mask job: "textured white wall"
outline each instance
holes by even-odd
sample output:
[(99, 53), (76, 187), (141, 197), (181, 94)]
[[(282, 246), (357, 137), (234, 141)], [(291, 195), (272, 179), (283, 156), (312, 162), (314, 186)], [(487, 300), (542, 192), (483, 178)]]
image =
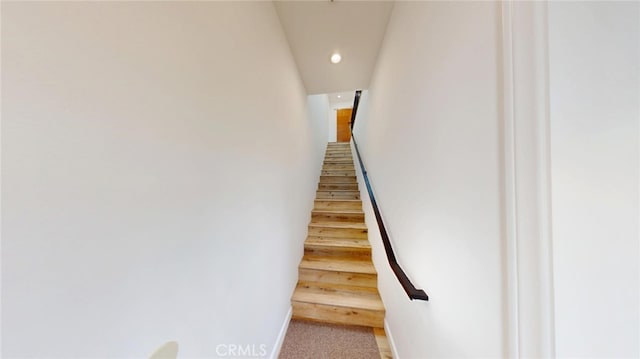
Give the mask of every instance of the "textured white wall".
[(2, 215), (2, 299), (3, 357), (144, 357), (166, 340), (178, 340), (181, 357), (215, 357), (217, 344), (263, 345), (270, 351), (288, 310), (319, 171), (325, 138), (312, 135), (314, 125), (309, 122), (306, 95), (271, 2), (253, 3), (2, 3)]
[(308, 96), (309, 114), (313, 127), (312, 131), (314, 138), (314, 144), (316, 147), (314, 152), (320, 157), (316, 159), (318, 166), (317, 174), (320, 174), (329, 135), (329, 123), (327, 119), (330, 113), (330, 105), (329, 96), (326, 94), (321, 94), (317, 95), (312, 95)]
[[(496, 3), (411, 3), (399, 2), (395, 6), (369, 92), (364, 92), (355, 131), (399, 260), (415, 284), (430, 293), (430, 303), (410, 302), (388, 267), (371, 208), (364, 201), (381, 291), (387, 310), (387, 323), (400, 357), (506, 357), (515, 347), (522, 354), (555, 352), (558, 357), (636, 357), (640, 356), (639, 220), (640, 6), (633, 2), (549, 3), (547, 11), (523, 2), (512, 6), (511, 27), (500, 33), (502, 18)], [(500, 209), (501, 200), (515, 199), (520, 207), (544, 211), (545, 203), (530, 204), (526, 201), (544, 201), (550, 195), (552, 267), (542, 263), (547, 233), (518, 233), (522, 246), (515, 255), (501, 247), (501, 223), (509, 222)], [(503, 172), (508, 151), (514, 151), (517, 190), (514, 198), (501, 198)], [(502, 264), (517, 259), (516, 308), (505, 303), (508, 274)], [(509, 134), (502, 126), (511, 90), (515, 92), (515, 134)], [(515, 218), (520, 231), (529, 229), (548, 212)], [(509, 71), (501, 55), (513, 50), (515, 74), (512, 85), (503, 84)], [(531, 303), (548, 295), (555, 310)], [(545, 129), (548, 122), (550, 143), (536, 130)], [(515, 149), (502, 147), (515, 138)], [(550, 174), (539, 166), (551, 162)], [(549, 175), (551, 192), (543, 186)], [(520, 331), (513, 334), (512, 321)], [(528, 102), (526, 96), (541, 96)]]
[(415, 284), (430, 293), (430, 302), (410, 301), (392, 273), (386, 260), (374, 217), (365, 201), (370, 237), (374, 250), (374, 260), (379, 273), (379, 284), (387, 312), (386, 318), (399, 355), (403, 358), (446, 357), (504, 357), (501, 270), (501, 227), (500, 206), (498, 77), (497, 70), (499, 9), (497, 3), (451, 2), (396, 2), (369, 91), (363, 95), (355, 132), (399, 261)]
[(551, 148), (556, 340), (557, 357), (640, 357), (639, 251), (638, 202), (640, 178), (638, 174), (639, 155), (640, 87), (640, 4), (636, 2), (550, 2), (549, 8)]

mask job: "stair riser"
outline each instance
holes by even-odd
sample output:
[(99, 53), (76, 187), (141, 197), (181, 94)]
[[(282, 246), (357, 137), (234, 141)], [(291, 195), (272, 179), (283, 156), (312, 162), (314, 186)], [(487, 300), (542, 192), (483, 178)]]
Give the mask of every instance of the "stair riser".
[(327, 163), (325, 162), (342, 161), (348, 161), (351, 163), (353, 163), (353, 157), (350, 155), (346, 156), (325, 156), (324, 159), (325, 164)]
[(339, 157), (337, 158), (344, 157), (342, 158), (346, 157), (351, 158), (352, 156), (353, 155), (349, 152), (329, 152), (325, 154), (325, 158), (328, 158)]
[(350, 170), (355, 171), (355, 167), (352, 163), (344, 164), (340, 164), (330, 163), (332, 164), (327, 164), (323, 165), (323, 170)]
[(330, 160), (349, 159), (350, 159), (354, 158), (349, 154), (350, 155), (334, 155), (328, 154), (330, 155), (326, 155), (324, 158), (325, 161)]
[(337, 222), (364, 223), (364, 213), (342, 213), (338, 214), (330, 213), (332, 214), (324, 213), (312, 213), (312, 222)]
[(326, 161), (325, 159), (324, 166), (328, 165), (339, 164), (343, 164), (354, 165), (354, 161), (353, 163), (352, 159), (344, 160), (340, 159), (342, 160), (336, 160)]
[(359, 190), (358, 185), (357, 183), (346, 183), (338, 184), (340, 183), (332, 184), (323, 183), (318, 185), (318, 190), (324, 191), (339, 190), (348, 190), (357, 191)]
[(312, 227), (310, 226), (308, 230), (308, 236), (319, 236), (339, 238), (367, 239), (367, 229), (340, 228), (322, 227)]
[(331, 163), (353, 163), (353, 157), (325, 157), (324, 162), (324, 164)]
[(324, 246), (309, 245), (305, 245), (304, 252), (305, 255), (309, 255), (329, 257), (342, 258), (347, 258), (355, 260), (371, 260), (371, 249), (369, 248), (338, 247), (334, 246), (328, 248)]
[(322, 170), (321, 175), (324, 176), (355, 176), (355, 170)]
[(345, 164), (347, 165), (342, 165), (338, 167), (330, 166), (323, 166), (322, 171), (323, 175), (325, 174), (323, 173), (335, 172), (339, 172), (339, 173), (343, 172), (347, 172), (349, 174), (347, 175), (355, 176), (355, 168), (354, 166), (350, 164)]
[(323, 209), (328, 210), (339, 210), (343, 209), (356, 210), (362, 210), (362, 205), (360, 201), (356, 202), (339, 202), (316, 200), (314, 203), (314, 209), (323, 210)]
[(345, 307), (340, 307), (328, 305), (292, 301), (293, 319), (301, 319), (312, 320), (327, 323), (353, 325), (382, 328), (384, 325), (384, 311), (378, 311)]
[(353, 153), (349, 150), (328, 150), (324, 153), (327, 155), (328, 154), (339, 154), (346, 155), (350, 155)]
[(377, 288), (377, 274), (367, 274), (346, 272), (330, 271), (315, 269), (299, 268), (299, 281), (316, 282), (330, 284), (348, 285), (372, 288)]
[(320, 178), (320, 182), (321, 184), (330, 183), (353, 183), (357, 184), (356, 177), (354, 176), (328, 176), (322, 175)]
[(316, 198), (319, 199), (360, 199), (360, 193), (356, 191), (317, 191)]

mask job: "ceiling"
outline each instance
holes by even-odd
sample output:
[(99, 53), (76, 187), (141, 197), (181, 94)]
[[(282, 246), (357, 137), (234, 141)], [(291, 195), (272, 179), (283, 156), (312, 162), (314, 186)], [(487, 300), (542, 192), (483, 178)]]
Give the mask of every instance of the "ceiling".
[[(334, 93), (368, 88), (371, 76), (384, 35), (393, 5), (393, 1), (273, 1), (308, 94)], [(329, 59), (334, 52), (339, 52), (342, 56), (342, 61), (338, 64), (332, 64)]]
[(351, 108), (354, 101), (355, 95), (355, 91), (346, 91), (348, 92), (330, 93), (328, 95), (329, 103), (332, 108), (337, 106), (341, 106), (345, 104), (349, 104)]

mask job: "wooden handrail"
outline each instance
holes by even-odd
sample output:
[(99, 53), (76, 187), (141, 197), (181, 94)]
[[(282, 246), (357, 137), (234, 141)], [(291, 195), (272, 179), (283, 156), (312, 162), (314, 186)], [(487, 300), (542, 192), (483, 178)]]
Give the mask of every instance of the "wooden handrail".
[(355, 95), (351, 121), (351, 135), (365, 183), (374, 212), (385, 250), (388, 261), (391, 268), (405, 291), (411, 300), (415, 299), (428, 301), (429, 297), (424, 290), (416, 288), (412, 283), (397, 261), (376, 200), (372, 189), (368, 175), (358, 148), (356, 140), (352, 130), (355, 123), (356, 115), (362, 90), (358, 90)]

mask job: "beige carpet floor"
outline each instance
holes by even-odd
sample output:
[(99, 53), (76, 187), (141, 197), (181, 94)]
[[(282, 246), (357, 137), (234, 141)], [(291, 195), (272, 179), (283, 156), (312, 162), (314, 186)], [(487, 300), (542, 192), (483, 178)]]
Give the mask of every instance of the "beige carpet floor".
[(353, 326), (338, 325), (292, 320), (289, 325), (281, 350), (279, 358), (284, 359), (309, 359), (324, 358), (339, 359), (343, 358), (354, 359), (361, 359), (380, 358), (379, 352), (372, 328)]

